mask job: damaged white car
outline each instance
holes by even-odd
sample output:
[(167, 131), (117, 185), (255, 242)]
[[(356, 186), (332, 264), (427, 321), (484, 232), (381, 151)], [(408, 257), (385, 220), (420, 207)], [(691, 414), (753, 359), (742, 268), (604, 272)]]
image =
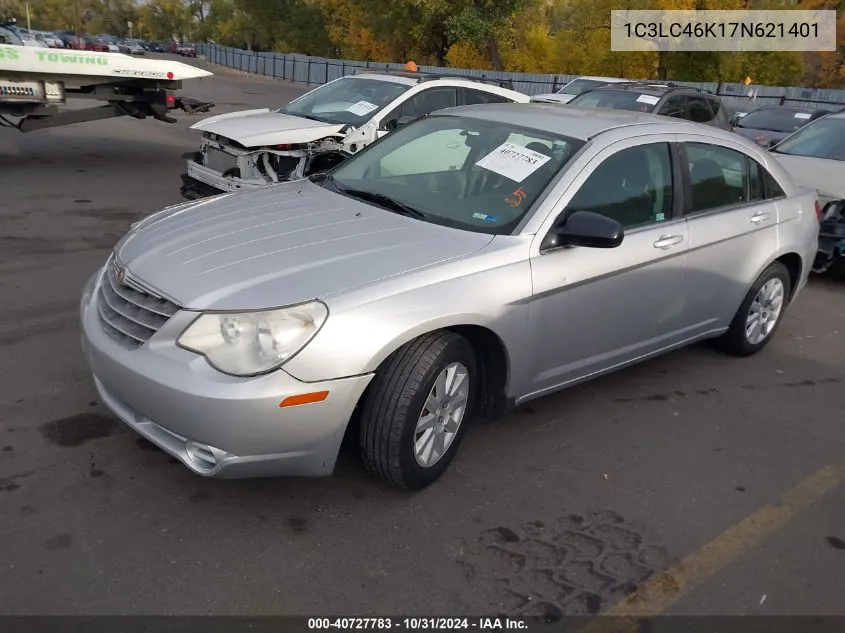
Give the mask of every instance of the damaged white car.
[(380, 72), (369, 71), (334, 80), (315, 89), (276, 110), (264, 108), (212, 116), (193, 125), (191, 129), (202, 131), (201, 150), (187, 156), (187, 173), (182, 175), (182, 196), (193, 199), (221, 193), (253, 189), (326, 171), (384, 135), (411, 121), (444, 108), (485, 103), (528, 102), (529, 96), (506, 87), (468, 78), (410, 72)]

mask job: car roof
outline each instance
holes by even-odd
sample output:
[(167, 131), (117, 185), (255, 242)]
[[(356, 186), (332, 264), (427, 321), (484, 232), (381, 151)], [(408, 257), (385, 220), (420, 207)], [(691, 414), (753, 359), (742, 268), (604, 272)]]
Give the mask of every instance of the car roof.
[[(425, 83), (449, 81), (456, 82), (456, 85), (476, 88), (484, 86), (516, 92), (510, 80), (488, 79), (470, 76), (410, 71), (389, 71), (363, 70), (349, 76), (356, 77), (363, 76), (372, 79), (378, 79), (403, 83), (407, 85), (416, 85)], [(491, 90), (492, 93), (498, 90)]]
[(377, 80), (386, 81), (408, 85), (416, 85), (419, 81), (419, 77), (413, 77), (410, 73), (404, 74), (394, 73), (360, 72), (355, 74), (346, 76), (346, 78), (363, 78)]
[(656, 96), (661, 96), (671, 92), (676, 93), (681, 93), (686, 92), (692, 94), (708, 95), (714, 98), (719, 98), (708, 91), (693, 87), (674, 84), (670, 82), (650, 81), (632, 81), (627, 81), (610, 83), (606, 85), (599, 86), (586, 92), (605, 91), (629, 91)]
[(621, 78), (617, 78), (596, 76), (578, 76), (573, 79), (567, 83), (571, 83), (578, 80), (601, 81), (609, 83), (619, 83), (631, 81), (629, 80)]
[[(565, 104), (535, 103), (484, 104), (463, 106), (441, 110), (431, 116), (464, 116), (543, 131), (580, 140), (588, 140), (606, 131), (618, 128), (649, 125), (662, 127), (662, 131), (670, 132), (701, 130), (702, 124), (663, 116), (632, 111), (601, 108), (582, 108)], [(707, 134), (732, 139), (737, 136), (734, 132), (707, 126)]]

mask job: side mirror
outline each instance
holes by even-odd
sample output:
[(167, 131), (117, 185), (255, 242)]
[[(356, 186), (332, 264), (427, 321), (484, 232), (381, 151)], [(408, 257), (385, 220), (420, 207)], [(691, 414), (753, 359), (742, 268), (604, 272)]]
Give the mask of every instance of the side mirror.
[(386, 120), (382, 123), (382, 129), (389, 131), (395, 131), (399, 126), (399, 120), (395, 118)]
[(585, 211), (575, 211), (570, 213), (564, 212), (544, 240), (541, 246), (541, 251), (549, 250), (563, 247), (576, 246), (591, 248), (616, 248), (622, 243), (624, 236), (624, 229), (619, 222), (596, 213)]

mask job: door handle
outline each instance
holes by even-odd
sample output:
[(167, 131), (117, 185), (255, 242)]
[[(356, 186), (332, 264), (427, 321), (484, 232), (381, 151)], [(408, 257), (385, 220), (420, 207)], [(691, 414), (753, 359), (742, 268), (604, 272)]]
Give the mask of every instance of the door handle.
[(673, 246), (682, 242), (684, 238), (680, 235), (662, 235), (658, 240), (653, 243), (653, 246), (660, 249), (667, 250)]
[(767, 212), (756, 212), (751, 216), (750, 221), (751, 223), (758, 224), (767, 220), (771, 217), (771, 214)]

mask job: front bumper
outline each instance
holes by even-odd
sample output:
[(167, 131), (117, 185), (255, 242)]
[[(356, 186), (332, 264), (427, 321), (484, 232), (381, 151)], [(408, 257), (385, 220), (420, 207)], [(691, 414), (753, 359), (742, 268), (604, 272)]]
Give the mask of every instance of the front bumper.
[[(98, 272), (86, 287), (81, 301), (82, 347), (102, 402), (119, 418), (138, 433), (185, 464), (191, 471), (204, 476), (230, 478), (277, 476), (326, 476), (332, 473), (347, 424), (372, 375), (367, 375), (315, 383), (300, 382), (282, 370), (254, 378), (237, 378), (215, 371), (202, 357), (175, 346), (176, 339), (197, 314), (189, 311), (178, 312), (145, 344), (136, 349), (128, 349), (105, 333), (100, 324), (97, 307)], [(320, 403), (280, 408), (278, 404), (288, 396), (328, 390), (329, 396)]]
[(221, 194), (226, 192), (200, 181), (186, 174), (182, 174), (182, 185), (179, 191), (183, 197), (188, 200), (196, 200)]
[(234, 179), (226, 178), (218, 172), (192, 160), (187, 160), (187, 176), (217, 190), (217, 193), (235, 192), (261, 189), (269, 185), (266, 183), (251, 182), (238, 179)]

